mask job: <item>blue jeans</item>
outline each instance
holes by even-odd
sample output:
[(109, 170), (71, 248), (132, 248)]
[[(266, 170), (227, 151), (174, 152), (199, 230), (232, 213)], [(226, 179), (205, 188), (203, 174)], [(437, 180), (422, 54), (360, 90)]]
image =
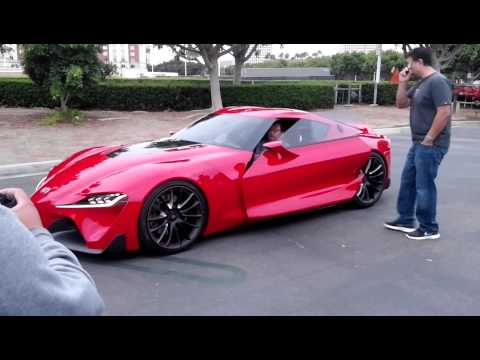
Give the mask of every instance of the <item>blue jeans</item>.
[(438, 232), (439, 228), (436, 218), (436, 212), (437, 192), (435, 182), (438, 172), (439, 166), (448, 149), (435, 146), (426, 146), (418, 143), (414, 143), (408, 152), (405, 165), (402, 172), (400, 189), (397, 202), (397, 210), (400, 216), (398, 221), (403, 224), (410, 225), (415, 225), (415, 213), (419, 223), (420, 230), (430, 232)]

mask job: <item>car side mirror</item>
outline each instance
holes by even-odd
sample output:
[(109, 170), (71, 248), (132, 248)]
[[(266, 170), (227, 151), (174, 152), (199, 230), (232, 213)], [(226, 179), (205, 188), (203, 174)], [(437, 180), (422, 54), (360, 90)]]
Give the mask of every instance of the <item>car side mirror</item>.
[(271, 150), (279, 150), (284, 149), (284, 147), (281, 141), (273, 141), (265, 143), (264, 142), (263, 146)]

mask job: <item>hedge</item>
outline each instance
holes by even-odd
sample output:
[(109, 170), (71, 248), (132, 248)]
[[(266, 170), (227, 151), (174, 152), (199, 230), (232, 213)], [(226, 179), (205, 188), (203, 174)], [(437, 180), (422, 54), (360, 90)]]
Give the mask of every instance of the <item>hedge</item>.
[[(70, 107), (80, 109), (122, 110), (145, 110), (150, 111), (175, 110), (179, 111), (206, 108), (211, 106), (210, 89), (208, 81), (156, 80), (109, 80), (99, 84), (93, 88), (86, 90), (81, 97), (72, 97), (69, 103)], [(241, 86), (234, 86), (229, 82), (222, 82), (222, 98), (224, 106), (245, 105), (273, 107), (285, 107), (306, 110), (325, 108), (334, 108), (334, 84), (325, 85), (320, 83), (313, 84), (280, 83), (245, 84)], [(0, 106), (19, 107), (47, 107), (52, 108), (58, 106), (57, 102), (53, 101), (47, 91), (36, 86), (28, 79), (13, 79), (0, 79)]]
[[(396, 94), (398, 86), (399, 85), (387, 83), (378, 83), (377, 103), (380, 105), (395, 105)], [(373, 103), (374, 87), (374, 83), (362, 84), (362, 102), (365, 103), (369, 103), (369, 104)]]
[(327, 108), (334, 108), (334, 85), (304, 85), (274, 84), (257, 85), (228, 86), (222, 87), (222, 98), (224, 106), (243, 105), (261, 106), (272, 107), (283, 107), (307, 110)]

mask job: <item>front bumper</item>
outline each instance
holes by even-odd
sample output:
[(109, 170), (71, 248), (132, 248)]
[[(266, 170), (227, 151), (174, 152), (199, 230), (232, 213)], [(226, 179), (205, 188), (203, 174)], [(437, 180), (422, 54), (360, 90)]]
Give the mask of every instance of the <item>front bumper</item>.
[(138, 236), (138, 227), (137, 225), (140, 207), (137, 203), (132, 203), (106, 208), (58, 208), (51, 201), (33, 201), (38, 209), (44, 225), (52, 234), (56, 240), (62, 243), (70, 249), (84, 253), (97, 254), (108, 252), (123, 252), (135, 251), (139, 249)]
[(91, 254), (112, 253), (126, 252), (125, 236), (123, 235), (117, 236), (106, 248), (100, 249), (93, 249), (86, 246), (85, 240), (80, 232), (70, 220), (66, 219), (61, 219), (50, 226), (49, 230), (56, 241), (60, 242), (72, 251)]

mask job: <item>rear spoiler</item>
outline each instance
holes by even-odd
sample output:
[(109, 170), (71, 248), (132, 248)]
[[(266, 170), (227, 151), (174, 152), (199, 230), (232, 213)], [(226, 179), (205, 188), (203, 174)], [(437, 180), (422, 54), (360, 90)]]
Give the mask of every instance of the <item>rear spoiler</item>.
[(363, 124), (359, 123), (361, 124), (348, 124), (352, 127), (359, 130), (360, 131), (362, 135), (371, 135), (369, 136), (384, 138), (384, 135), (379, 134), (374, 131), (369, 125)]

